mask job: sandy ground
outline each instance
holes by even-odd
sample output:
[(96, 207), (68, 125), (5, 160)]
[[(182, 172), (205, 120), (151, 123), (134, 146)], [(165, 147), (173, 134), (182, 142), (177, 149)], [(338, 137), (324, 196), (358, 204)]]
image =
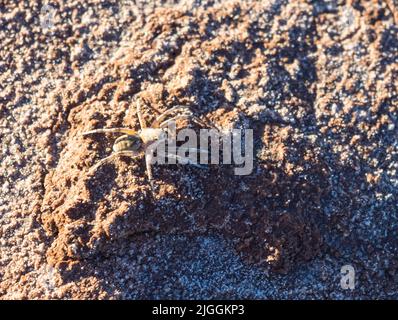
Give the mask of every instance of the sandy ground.
[[(117, 299), (170, 298), (331, 299), (398, 298), (398, 177), (397, 109), (398, 105), (398, 5), (396, 0), (306, 1), (270, 0), (264, 1), (53, 1), (49, 4), (32, 1), (5, 1), (0, 7), (0, 261), (0, 297), (4, 299)], [(89, 169), (102, 158), (110, 154), (114, 135), (81, 136), (82, 132), (96, 128), (123, 126), (139, 129), (135, 106), (141, 100), (144, 117), (150, 122), (160, 113), (177, 105), (187, 105), (198, 117), (221, 128), (250, 128), (254, 130), (255, 157), (253, 174), (246, 176), (235, 176), (230, 165), (212, 165), (205, 170), (190, 166), (174, 165), (153, 167), (157, 190), (152, 193), (146, 177), (143, 159), (117, 158), (90, 174)], [(342, 290), (340, 268), (350, 264), (355, 270), (355, 290)]]

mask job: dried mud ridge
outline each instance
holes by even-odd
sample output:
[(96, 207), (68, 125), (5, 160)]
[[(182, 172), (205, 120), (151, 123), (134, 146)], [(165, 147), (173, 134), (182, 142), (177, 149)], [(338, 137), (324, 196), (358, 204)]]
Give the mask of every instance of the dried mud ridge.
[[(232, 240), (245, 261), (285, 273), (298, 264), (309, 260), (327, 248), (322, 238), (325, 233), (346, 223), (344, 214), (355, 201), (357, 190), (345, 187), (355, 179), (358, 185), (365, 184), (370, 186), (381, 178), (355, 174), (355, 164), (343, 157), (346, 148), (355, 150), (356, 161), (365, 161), (379, 135), (392, 121), (386, 114), (397, 112), (397, 61), (390, 58), (389, 51), (398, 50), (397, 42), (386, 42), (386, 37), (397, 37), (396, 26), (388, 28), (372, 22), (372, 16), (389, 15), (387, 8), (377, 12), (358, 6), (337, 6), (330, 12), (327, 6), (277, 1), (271, 6), (237, 3), (197, 9), (191, 13), (176, 9), (159, 9), (141, 21), (133, 23), (128, 37), (106, 65), (98, 66), (96, 73), (73, 79), (57, 98), (64, 115), (53, 128), (53, 133), (63, 133), (63, 149), (53, 148), (53, 167), (46, 176), (41, 220), (53, 243), (46, 255), (49, 263), (63, 269), (73, 269), (94, 255), (111, 253), (114, 243), (122, 241), (141, 241), (139, 235), (178, 233), (197, 235), (207, 233), (221, 234)], [(219, 127), (253, 128), (255, 140), (255, 166), (252, 176), (234, 176), (232, 168), (222, 165), (203, 170), (188, 166), (154, 166), (154, 176), (159, 187), (154, 198), (146, 179), (144, 161), (140, 159), (119, 158), (105, 165), (92, 175), (87, 172), (93, 164), (110, 153), (114, 136), (95, 135), (83, 138), (80, 133), (93, 128), (123, 126), (139, 129), (134, 104), (137, 99), (145, 101), (144, 113), (149, 121), (158, 113), (177, 105), (188, 105), (196, 115), (207, 118)], [(342, 54), (345, 41), (361, 43), (368, 52), (353, 59), (347, 54)], [(337, 197), (333, 187), (336, 178), (342, 190), (333, 210), (340, 212), (331, 218), (325, 212), (325, 205)], [(347, 123), (346, 115), (365, 107), (371, 101), (372, 105), (367, 118), (356, 118), (356, 123)], [(351, 24), (338, 32), (343, 22), (338, 19), (349, 9), (352, 19)], [(367, 139), (369, 145), (356, 146), (360, 139)], [(362, 68), (368, 75), (367, 81), (360, 77)], [(332, 12), (334, 19), (326, 19)], [(333, 176), (332, 170), (341, 174)]]

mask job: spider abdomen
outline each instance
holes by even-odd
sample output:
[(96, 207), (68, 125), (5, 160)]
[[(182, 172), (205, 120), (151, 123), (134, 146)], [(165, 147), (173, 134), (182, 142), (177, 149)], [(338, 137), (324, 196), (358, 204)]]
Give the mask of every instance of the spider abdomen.
[(138, 151), (141, 147), (141, 140), (139, 137), (131, 135), (124, 135), (115, 140), (115, 142), (113, 146), (113, 150), (114, 152), (125, 151)]

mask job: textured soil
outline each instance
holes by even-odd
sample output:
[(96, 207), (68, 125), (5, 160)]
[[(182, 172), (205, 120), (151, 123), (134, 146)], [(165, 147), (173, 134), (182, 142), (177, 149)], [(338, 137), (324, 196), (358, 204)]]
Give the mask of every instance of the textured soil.
[[(43, 28), (42, 4), (31, 1), (7, 1), (0, 8), (0, 217), (0, 297), (4, 299), (69, 299), (218, 298), (293, 299), (398, 298), (398, 138), (398, 2), (394, 0), (352, 1), (184, 1), (176, 2), (136, 1), (54, 1), (55, 14), (50, 28)], [(143, 113), (149, 124), (160, 113), (177, 105), (186, 105), (199, 117), (221, 128), (250, 128), (254, 130), (255, 157), (253, 174), (246, 176), (235, 176), (231, 165), (210, 165), (206, 170), (186, 165), (153, 166), (156, 189), (152, 192), (145, 173), (143, 158), (118, 157), (90, 174), (88, 169), (110, 153), (115, 136), (98, 134), (83, 138), (82, 132), (96, 128), (127, 127), (139, 129), (135, 105), (138, 99), (143, 102)], [(340, 267), (351, 264), (356, 270), (356, 288), (346, 291), (340, 287)]]

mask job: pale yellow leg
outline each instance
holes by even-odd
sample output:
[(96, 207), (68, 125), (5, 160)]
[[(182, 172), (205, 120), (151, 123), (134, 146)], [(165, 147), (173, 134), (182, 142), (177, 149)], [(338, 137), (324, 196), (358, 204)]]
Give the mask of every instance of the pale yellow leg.
[(175, 159), (179, 161), (179, 164), (187, 164), (192, 165), (198, 168), (205, 169), (209, 168), (208, 167), (204, 165), (203, 165), (193, 162), (188, 158), (173, 154), (165, 153), (161, 155), (167, 158), (170, 158)]
[(113, 153), (109, 156), (101, 160), (92, 167), (90, 169), (88, 173), (91, 174), (95, 172), (98, 168), (107, 162), (108, 162), (117, 156), (123, 155), (128, 156), (130, 156), (134, 158), (139, 156), (142, 154), (140, 153), (135, 151), (127, 150), (122, 150), (124, 151), (120, 151)]
[(99, 133), (123, 133), (129, 135), (135, 135), (138, 133), (135, 130), (127, 128), (103, 128), (99, 129), (96, 129), (92, 130), (82, 133), (83, 136)]
[(186, 106), (176, 106), (169, 109), (167, 110), (157, 117), (153, 123), (152, 122), (152, 127), (156, 128), (157, 127), (158, 127), (161, 122), (163, 122), (166, 117), (173, 113), (177, 111), (182, 111), (183, 114), (192, 114), (191, 110)]
[(144, 122), (144, 117), (142, 116), (141, 105), (140, 100), (137, 100), (136, 105), (136, 111), (140, 126), (141, 130), (147, 127), (145, 120)]

